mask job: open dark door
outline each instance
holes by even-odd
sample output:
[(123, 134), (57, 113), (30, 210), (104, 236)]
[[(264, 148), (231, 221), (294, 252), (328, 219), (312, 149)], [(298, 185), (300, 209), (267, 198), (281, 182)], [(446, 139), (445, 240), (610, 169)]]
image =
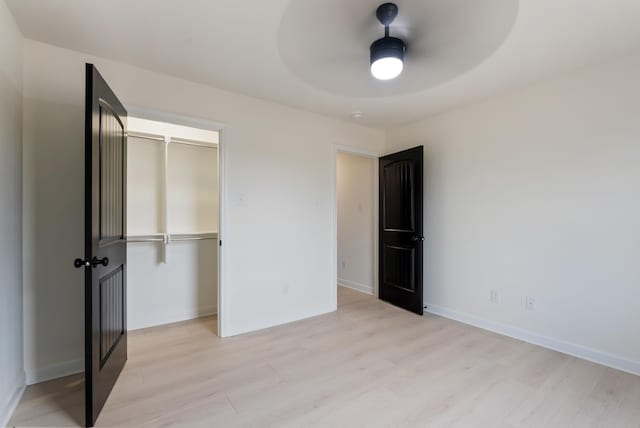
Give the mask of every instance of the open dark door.
[(75, 266), (85, 268), (85, 356), (86, 426), (93, 426), (109, 395), (127, 359), (126, 294), (126, 194), (127, 112), (93, 65), (86, 64), (85, 142), (85, 258), (76, 260)]
[(379, 161), (379, 200), (380, 206), (379, 211), (380, 240), (379, 257), (380, 261), (379, 272), (379, 295), (380, 299), (421, 315), (423, 315), (423, 146), (414, 148), (382, 157)]

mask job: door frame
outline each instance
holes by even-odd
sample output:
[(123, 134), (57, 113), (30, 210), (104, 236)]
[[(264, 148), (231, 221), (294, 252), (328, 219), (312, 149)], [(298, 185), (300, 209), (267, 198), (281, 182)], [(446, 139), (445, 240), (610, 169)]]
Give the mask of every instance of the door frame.
[[(219, 132), (218, 153), (218, 184), (219, 188), (218, 237), (218, 242), (222, 242), (226, 234), (227, 180), (227, 159), (225, 139), (226, 132), (224, 123), (198, 118), (169, 113), (149, 108), (125, 104), (130, 116), (151, 120)], [(227, 284), (226, 277), (226, 259), (223, 245), (218, 245), (217, 271), (218, 275), (217, 294), (217, 334), (220, 338), (225, 337), (225, 330), (224, 316), (226, 305), (226, 291), (223, 287)]]
[(332, 156), (332, 233), (331, 254), (332, 259), (331, 275), (332, 281), (330, 289), (331, 308), (335, 311), (337, 307), (338, 270), (337, 255), (338, 240), (337, 235), (338, 231), (337, 198), (337, 155), (340, 153), (349, 154), (375, 160), (372, 177), (373, 185), (373, 258), (372, 262), (373, 268), (373, 296), (379, 297), (379, 247), (379, 233), (378, 229), (379, 217), (378, 209), (379, 199), (379, 181), (378, 172), (379, 166), (378, 159), (385, 154), (380, 152), (344, 145), (334, 144)]

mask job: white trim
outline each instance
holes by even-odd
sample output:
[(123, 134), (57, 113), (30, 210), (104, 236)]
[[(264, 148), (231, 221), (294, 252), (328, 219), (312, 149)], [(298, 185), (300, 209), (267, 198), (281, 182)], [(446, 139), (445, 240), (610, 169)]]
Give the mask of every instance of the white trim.
[[(258, 331), (263, 331), (274, 327), (278, 327), (298, 322), (304, 320), (328, 314), (333, 311), (330, 307), (326, 307), (317, 311), (308, 312), (291, 319), (275, 321), (265, 325), (244, 327), (233, 331), (229, 329), (228, 337), (237, 336)], [(337, 287), (334, 283), (333, 289), (337, 291)]]
[(4, 427), (7, 426), (26, 388), (26, 375), (24, 371), (17, 376), (12, 386), (9, 390), (10, 394), (5, 401), (0, 404), (0, 427)]
[(373, 288), (373, 295), (379, 298), (379, 250), (380, 246), (379, 239), (379, 163), (377, 160), (374, 164), (372, 175), (373, 185), (373, 231), (372, 235), (373, 239), (373, 264), (372, 268)]
[(338, 245), (337, 236), (337, 162), (338, 146), (334, 145), (332, 149), (331, 180), (330, 188), (331, 190), (331, 228), (332, 232), (331, 236), (330, 259), (330, 282), (329, 286), (330, 306), (330, 311), (337, 311), (337, 292), (338, 270), (338, 253), (337, 249)]
[(163, 122), (190, 127), (192, 127), (214, 131), (221, 131), (226, 126), (222, 123), (202, 118), (197, 118), (170, 113), (138, 106), (125, 104), (125, 107), (129, 116), (137, 117), (138, 118)]
[(217, 309), (218, 313), (217, 332), (219, 338), (226, 337), (228, 331), (225, 317), (223, 317), (224, 309), (227, 307), (225, 287), (227, 286), (225, 249), (222, 238), (227, 238), (226, 232), (227, 204), (227, 171), (226, 173), (227, 160), (226, 131), (221, 129), (219, 131), (218, 156), (218, 194), (219, 202), (218, 207), (219, 211), (218, 216), (218, 266)]
[(42, 382), (75, 374), (84, 372), (85, 368), (85, 363), (84, 358), (80, 359), (72, 360), (43, 367), (40, 368), (26, 369), (26, 384), (31, 385)]
[[(331, 220), (332, 233), (331, 252), (331, 267), (330, 300), (332, 307), (331, 311), (337, 310), (337, 288), (336, 284), (338, 284), (337, 251), (338, 244), (337, 239), (337, 181), (336, 177), (337, 171), (337, 153), (345, 153), (375, 159), (379, 158), (381, 154), (377, 152), (365, 149), (356, 148), (344, 145), (334, 144), (332, 152), (331, 197), (332, 201)], [(378, 263), (379, 258), (378, 251), (378, 202), (379, 183), (377, 178), (378, 174), (378, 163), (374, 161), (374, 177), (372, 177), (374, 184), (374, 203), (373, 212), (374, 216), (373, 239), (373, 291), (371, 294), (378, 296)]]
[(526, 342), (563, 353), (571, 356), (616, 369), (636, 375), (640, 375), (640, 361), (631, 360), (605, 352), (591, 348), (542, 335), (516, 327), (485, 319), (469, 314), (427, 303), (426, 311), (432, 314), (440, 316)]
[(339, 152), (375, 159), (377, 159), (382, 156), (382, 155), (377, 152), (364, 149), (355, 148), (350, 146), (336, 144), (335, 149), (336, 153)]
[(129, 332), (147, 328), (183, 322), (203, 317), (217, 314), (217, 310), (216, 306), (207, 306), (209, 307), (198, 308), (195, 310), (172, 313), (163, 313), (161, 317), (161, 321), (156, 320), (143, 322), (134, 326), (128, 326), (128, 330)]
[(339, 278), (337, 282), (338, 285), (358, 291), (364, 293), (371, 295), (374, 295), (374, 287), (370, 285), (363, 284), (352, 281), (341, 279)]

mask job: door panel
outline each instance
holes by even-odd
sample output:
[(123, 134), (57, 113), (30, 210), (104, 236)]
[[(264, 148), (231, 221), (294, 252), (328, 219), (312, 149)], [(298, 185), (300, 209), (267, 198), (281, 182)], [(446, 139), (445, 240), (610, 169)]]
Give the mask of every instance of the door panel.
[(86, 426), (93, 426), (127, 360), (126, 289), (126, 137), (127, 112), (93, 65), (87, 63), (86, 72), (85, 166), (85, 259), (83, 263), (85, 270), (85, 356)]
[(411, 248), (401, 247), (389, 245), (385, 245), (385, 253), (382, 259), (385, 266), (383, 270), (384, 274), (384, 284), (413, 292), (416, 288), (415, 279), (415, 268), (414, 264), (415, 254), (415, 249)]
[[(415, 232), (415, 227), (413, 189), (414, 166), (413, 162), (401, 161), (396, 161), (384, 166), (383, 172), (384, 176), (384, 214), (382, 217), (384, 230), (390, 231), (392, 230), (410, 232)], [(403, 209), (398, 209), (398, 207), (403, 207)]]
[(100, 175), (100, 246), (114, 240), (124, 239), (123, 220), (123, 197), (124, 191), (123, 184), (124, 160), (126, 155), (123, 135), (125, 134), (124, 127), (119, 118), (103, 100), (99, 100), (100, 122), (100, 157), (99, 161)]
[(421, 315), (423, 314), (423, 205), (423, 182), (423, 149), (421, 146), (380, 158), (380, 264), (379, 295), (381, 299)]
[(112, 352), (117, 346), (124, 333), (124, 315), (123, 311), (124, 305), (124, 284), (123, 269), (121, 265), (120, 267), (109, 274), (100, 280), (100, 325), (99, 329), (100, 341), (100, 367), (104, 366)]

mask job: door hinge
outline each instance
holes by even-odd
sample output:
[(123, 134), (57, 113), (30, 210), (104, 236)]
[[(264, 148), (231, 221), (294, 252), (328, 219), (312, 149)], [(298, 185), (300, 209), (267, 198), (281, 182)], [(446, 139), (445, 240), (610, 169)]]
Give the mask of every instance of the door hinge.
[(221, 248), (222, 244), (222, 240), (219, 240), (219, 245)]

